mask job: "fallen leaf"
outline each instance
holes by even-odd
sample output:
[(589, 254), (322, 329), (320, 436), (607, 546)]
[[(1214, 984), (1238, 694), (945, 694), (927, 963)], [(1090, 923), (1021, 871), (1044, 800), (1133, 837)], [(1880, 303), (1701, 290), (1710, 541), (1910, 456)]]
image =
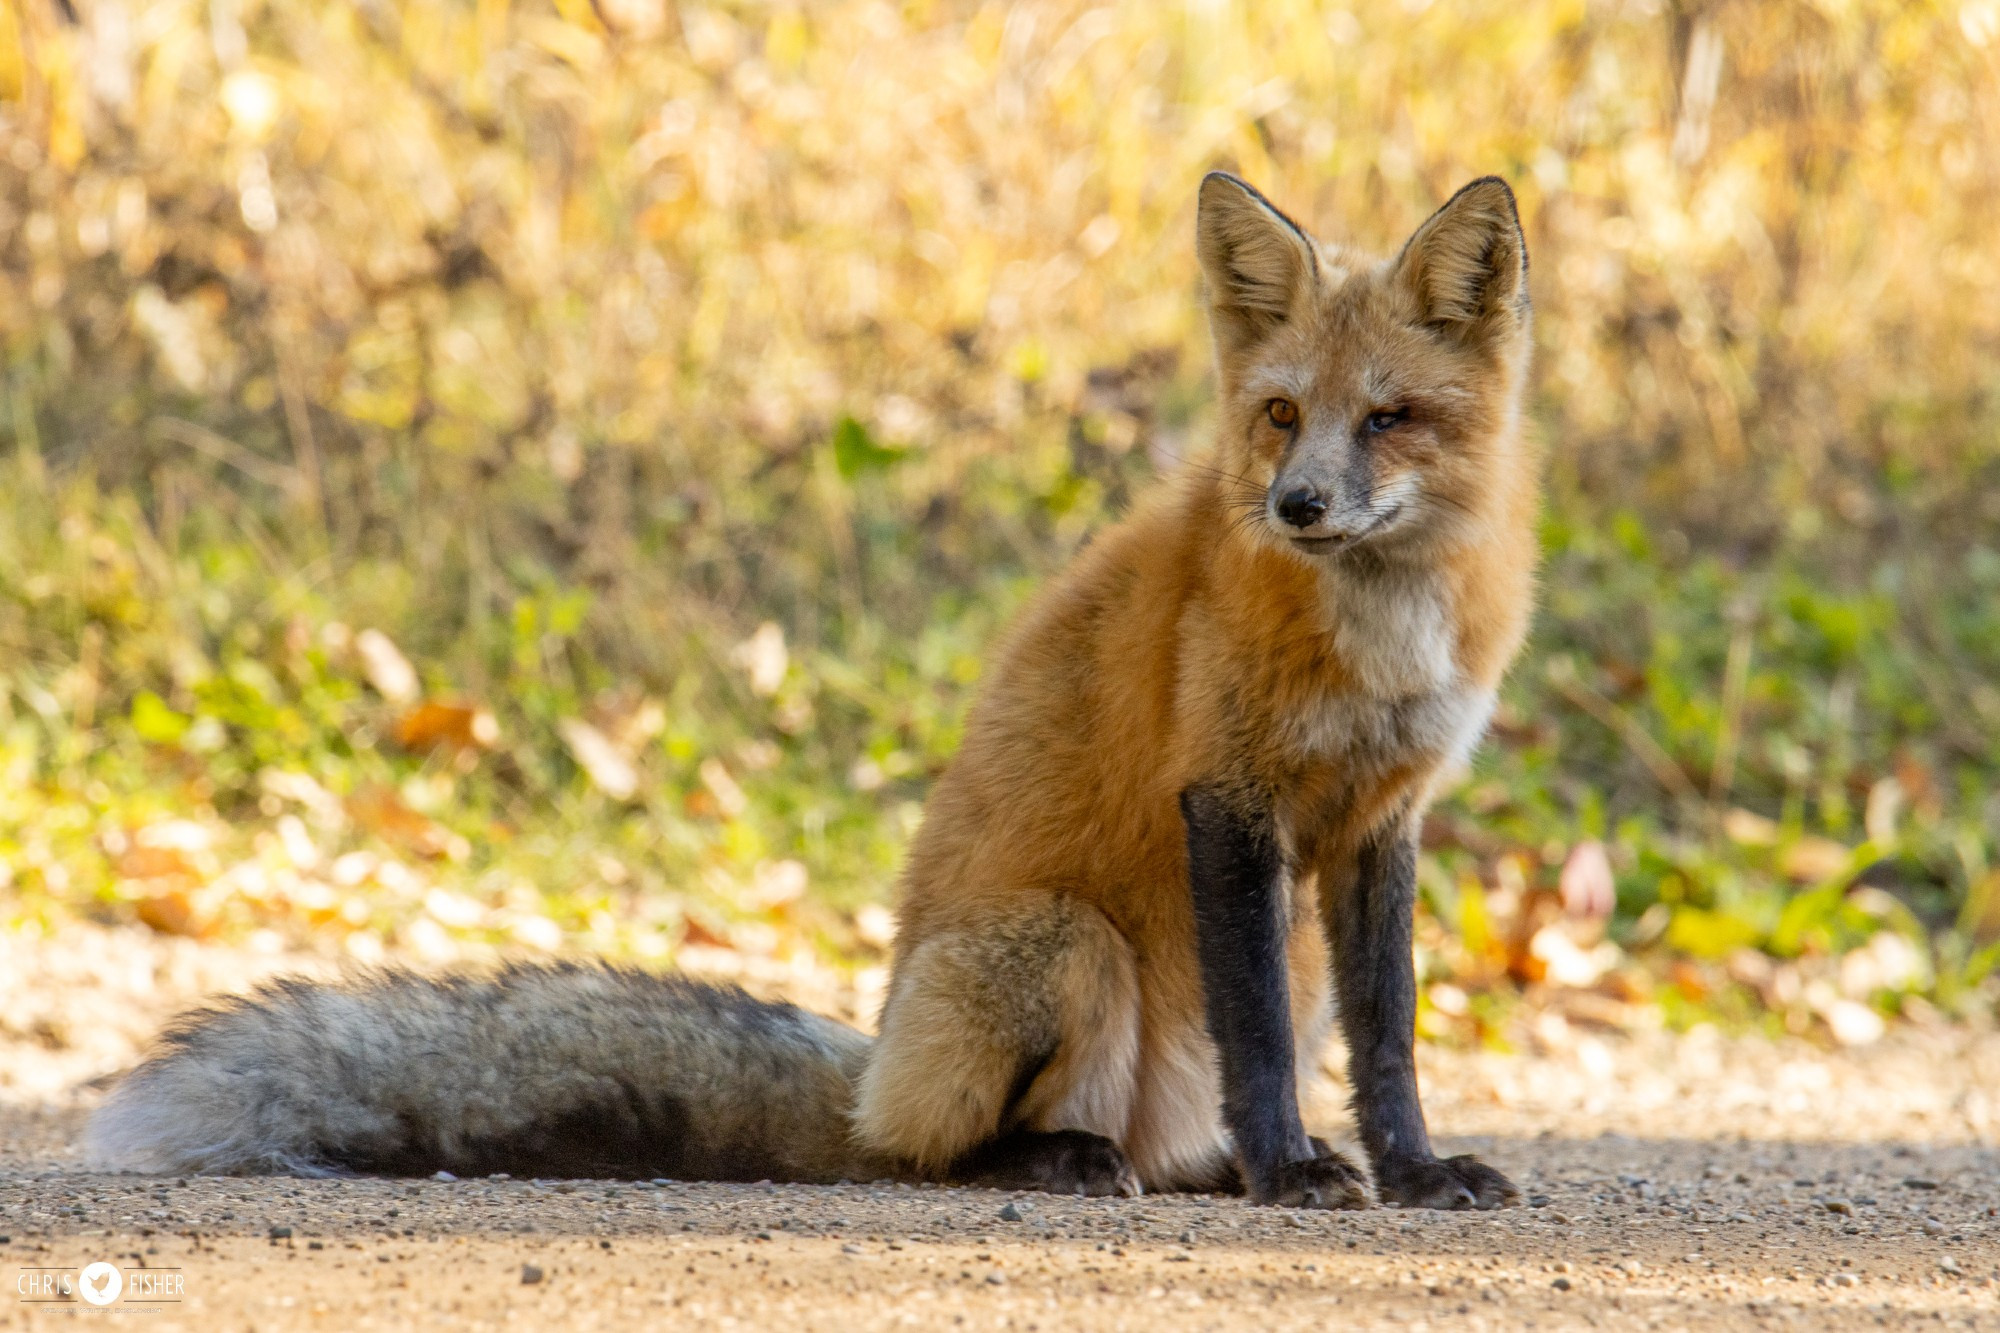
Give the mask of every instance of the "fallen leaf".
[(1591, 838), (1577, 844), (1564, 863), (1559, 882), (1559, 889), (1565, 912), (1572, 916), (1590, 918), (1610, 917), (1616, 905), (1616, 888), (1611, 864), (1604, 843)]
[(322, 829), (337, 830), (344, 826), (347, 817), (339, 799), (309, 774), (266, 767), (259, 774), (259, 784), (267, 794), (302, 805)]
[(490, 749), (499, 741), (499, 727), (492, 713), (476, 706), (429, 701), (403, 714), (396, 721), (394, 732), (398, 744), (412, 752), (425, 752), (446, 744), (461, 749)]
[(788, 652), (782, 627), (775, 622), (765, 621), (733, 651), (733, 660), (746, 670), (753, 694), (767, 698), (776, 694), (783, 682), (789, 662)]
[(160, 933), (192, 937), (206, 934), (208, 924), (198, 919), (191, 900), (186, 893), (176, 890), (141, 899), (136, 905), (136, 912), (142, 922)]
[(409, 806), (395, 789), (377, 785), (359, 790), (345, 802), (346, 812), (361, 828), (376, 835), (399, 843), (427, 858), (462, 859), (470, 850), (465, 840)]
[(510, 935), (521, 944), (547, 952), (553, 952), (561, 947), (563, 936), (561, 927), (550, 918), (535, 913), (517, 918), (510, 926)]
[(444, 926), (460, 929), (466, 929), (484, 924), (487, 914), (485, 907), (471, 897), (441, 888), (433, 888), (425, 895), (424, 910), (429, 916)]
[(1706, 999), (1709, 993), (1709, 987), (1700, 969), (1692, 963), (1684, 959), (1673, 961), (1670, 970), (1671, 979), (1684, 998), (1692, 1002), (1698, 1003)]
[(178, 848), (135, 845), (123, 854), (116, 863), (116, 873), (124, 879), (145, 880), (177, 876), (195, 876), (198, 872), (185, 853)]
[(748, 808), (748, 798), (723, 763), (718, 759), (712, 757), (702, 762), (698, 771), (703, 784), (713, 796), (721, 813), (732, 819), (740, 815)]
[(1776, 845), (1780, 836), (1779, 825), (1766, 817), (1741, 808), (1732, 808), (1723, 815), (1722, 826), (1724, 834), (1739, 845), (1753, 847), (1767, 847)]
[(866, 904), (856, 913), (855, 920), (856, 933), (863, 943), (878, 949), (888, 949), (894, 940), (897, 926), (894, 914), (887, 908), (879, 904)]
[(804, 864), (794, 859), (760, 863), (753, 873), (752, 882), (742, 896), (746, 905), (756, 910), (770, 911), (793, 902), (805, 894), (809, 880), (808, 871)]
[(1783, 849), (1778, 858), (1778, 870), (1786, 877), (1801, 883), (1816, 883), (1830, 879), (1842, 873), (1847, 868), (1851, 854), (1850, 849), (1840, 843), (1823, 837), (1806, 836)]
[(1895, 843), (1898, 819), (1905, 801), (1905, 792), (1902, 781), (1893, 775), (1878, 780), (1870, 786), (1864, 809), (1864, 828), (1870, 840), (1883, 848)]
[(1612, 942), (1604, 941), (1587, 950), (1578, 945), (1563, 928), (1562, 923), (1554, 923), (1539, 930), (1531, 941), (1528, 952), (1544, 964), (1543, 979), (1552, 985), (1582, 989), (1594, 985), (1623, 959), (1622, 951)]
[(169, 849), (192, 853), (204, 852), (214, 845), (216, 838), (213, 830), (192, 820), (182, 819), (170, 819), (151, 824), (138, 830), (133, 836), (134, 844), (143, 847)]
[(638, 774), (632, 764), (603, 733), (580, 718), (565, 718), (558, 723), (558, 730), (571, 754), (593, 785), (615, 800), (629, 800), (638, 789)]
[(1873, 1010), (1852, 1000), (1840, 999), (1826, 1005), (1822, 1012), (1829, 1029), (1840, 1044), (1852, 1047), (1872, 1044), (1885, 1034), (1886, 1025), (1882, 1017)]
[(1449, 1016), (1462, 1017), (1469, 1013), (1469, 997), (1463, 989), (1450, 983), (1441, 981), (1432, 983), (1427, 994), (1432, 1007)]
[(277, 831), (279, 839), (287, 858), (296, 869), (309, 871), (317, 867), (321, 859), (320, 850), (311, 838), (303, 822), (296, 815), (286, 814), (277, 821)]
[(415, 701), (420, 691), (420, 683), (415, 669), (395, 644), (381, 631), (372, 628), (361, 631), (355, 638), (354, 646), (361, 659), (364, 677), (385, 699), (397, 704), (407, 704)]
[(732, 948), (730, 942), (726, 936), (711, 929), (694, 917), (686, 917), (683, 922), (682, 945), (713, 948)]

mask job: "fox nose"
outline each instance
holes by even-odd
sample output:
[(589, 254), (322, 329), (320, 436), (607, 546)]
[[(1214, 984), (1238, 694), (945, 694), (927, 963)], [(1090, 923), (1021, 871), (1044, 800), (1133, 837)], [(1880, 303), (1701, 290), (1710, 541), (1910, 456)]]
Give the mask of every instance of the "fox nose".
[(1286, 523), (1300, 529), (1311, 527), (1323, 518), (1328, 508), (1326, 503), (1313, 489), (1301, 487), (1289, 491), (1279, 498), (1276, 508), (1278, 516)]

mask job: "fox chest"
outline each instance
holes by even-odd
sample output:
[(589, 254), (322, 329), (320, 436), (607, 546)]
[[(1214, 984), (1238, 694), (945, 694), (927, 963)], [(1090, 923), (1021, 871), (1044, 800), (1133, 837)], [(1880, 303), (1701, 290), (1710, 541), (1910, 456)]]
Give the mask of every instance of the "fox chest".
[(1330, 656), (1339, 665), (1338, 684), (1306, 695), (1280, 722), (1281, 744), (1296, 763), (1336, 765), (1354, 781), (1379, 773), (1421, 771), (1453, 764), (1465, 758), (1484, 733), (1495, 702), (1494, 690), (1467, 680), (1459, 662), (1456, 620), (1444, 590), (1423, 578), (1349, 583), (1328, 591), (1325, 632)]
[(1496, 699), (1491, 689), (1448, 688), (1391, 698), (1362, 694), (1330, 694), (1285, 720), (1279, 731), (1287, 758), (1300, 765), (1334, 765), (1353, 783), (1393, 772), (1421, 772), (1453, 765), (1467, 758), (1485, 731)]

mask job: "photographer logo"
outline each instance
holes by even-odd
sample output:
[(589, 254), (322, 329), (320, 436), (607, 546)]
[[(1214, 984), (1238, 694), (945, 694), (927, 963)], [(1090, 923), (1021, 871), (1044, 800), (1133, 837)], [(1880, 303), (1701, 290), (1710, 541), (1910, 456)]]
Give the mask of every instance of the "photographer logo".
[(83, 1300), (94, 1306), (106, 1306), (117, 1300), (123, 1289), (124, 1281), (119, 1268), (107, 1262), (99, 1261), (88, 1265), (80, 1272), (79, 1293)]
[(180, 1303), (185, 1297), (184, 1275), (179, 1268), (125, 1267), (99, 1259), (79, 1269), (68, 1267), (24, 1268), (16, 1272), (15, 1289), (20, 1304), (65, 1307), (72, 1313), (88, 1313), (97, 1309), (116, 1314), (159, 1313), (157, 1307)]

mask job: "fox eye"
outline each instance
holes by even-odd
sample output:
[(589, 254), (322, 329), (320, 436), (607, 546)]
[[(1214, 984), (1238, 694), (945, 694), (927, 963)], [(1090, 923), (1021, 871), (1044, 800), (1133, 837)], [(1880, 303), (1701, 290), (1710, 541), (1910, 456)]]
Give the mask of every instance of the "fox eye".
[(1272, 398), (1267, 404), (1267, 416), (1273, 424), (1281, 428), (1289, 428), (1295, 425), (1298, 419), (1297, 405), (1287, 398)]
[(1366, 431), (1372, 435), (1386, 432), (1409, 418), (1409, 411), (1406, 407), (1389, 410), (1373, 412), (1366, 419)]

